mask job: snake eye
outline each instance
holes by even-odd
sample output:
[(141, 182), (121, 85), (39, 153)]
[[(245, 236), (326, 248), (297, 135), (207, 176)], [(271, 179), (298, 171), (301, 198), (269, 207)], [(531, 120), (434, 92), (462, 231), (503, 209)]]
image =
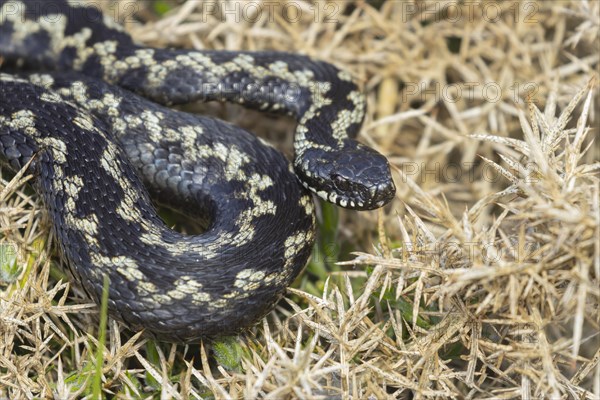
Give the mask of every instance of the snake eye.
[(332, 180), (335, 187), (337, 189), (341, 192), (346, 192), (351, 189), (350, 188), (350, 182), (346, 179), (340, 175), (336, 174), (332, 174)]

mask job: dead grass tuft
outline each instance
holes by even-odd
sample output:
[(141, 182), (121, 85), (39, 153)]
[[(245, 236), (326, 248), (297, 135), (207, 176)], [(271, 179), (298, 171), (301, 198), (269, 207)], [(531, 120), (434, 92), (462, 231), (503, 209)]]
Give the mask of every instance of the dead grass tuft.
[[(25, 184), (27, 177), (3, 175), (0, 188), (1, 249), (4, 272), (9, 247), (16, 251), (18, 279), (0, 288), (0, 398), (92, 397), (94, 377), (99, 376), (103, 393), (120, 398), (160, 397), (165, 398), (408, 398), (438, 397), (483, 398), (600, 397), (600, 317), (600, 194), (597, 134), (599, 6), (597, 1), (516, 2), (464, 4), (442, 1), (424, 3), (367, 1), (316, 3), (282, 0), (277, 6), (249, 7), (237, 2), (187, 2), (145, 26), (129, 20), (127, 25), (138, 40), (156, 45), (175, 45), (209, 49), (248, 50), (274, 49), (300, 52), (338, 64), (353, 73), (363, 83), (369, 99), (369, 114), (360, 139), (390, 157), (398, 189), (397, 199), (382, 212), (340, 212), (340, 228), (325, 225), (322, 230), (335, 231), (333, 241), (353, 250), (353, 255), (335, 254), (342, 270), (311, 284), (316, 290), (294, 289), (273, 313), (251, 332), (220, 347), (208, 342), (195, 346), (160, 345), (138, 336), (129, 336), (111, 320), (100, 366), (96, 364), (97, 307), (87, 304), (54, 265), (51, 241), (40, 203)], [(274, 139), (289, 135), (292, 124), (220, 105), (215, 113)], [(302, 13), (292, 22), (284, 10)], [(128, 5), (122, 1), (119, 16), (127, 15)], [(153, 18), (147, 8), (139, 15)]]

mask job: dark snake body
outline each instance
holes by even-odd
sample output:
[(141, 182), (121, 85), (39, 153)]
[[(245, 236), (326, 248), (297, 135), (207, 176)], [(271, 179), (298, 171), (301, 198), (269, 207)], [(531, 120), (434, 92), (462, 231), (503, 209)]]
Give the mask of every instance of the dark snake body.
[[(232, 334), (250, 325), (267, 313), (307, 262), (314, 240), (314, 209), (311, 197), (296, 179), (323, 198), (349, 208), (372, 209), (387, 203), (395, 193), (386, 158), (353, 140), (364, 116), (364, 99), (347, 75), (329, 64), (286, 53), (208, 52), (144, 48), (133, 43), (131, 38), (94, 8), (76, 6), (63, 0), (19, 2), (0, 0), (0, 53), (4, 70), (14, 74), (0, 74), (0, 154), (13, 169), (20, 169), (33, 157), (32, 169), (63, 251), (75, 276), (92, 299), (99, 301), (104, 274), (110, 278), (109, 313), (133, 329), (143, 329), (163, 340), (192, 341), (204, 336)], [(298, 118), (293, 168), (279, 152), (241, 129), (221, 121), (168, 109), (164, 106), (197, 100), (233, 101), (252, 108), (289, 114)], [(185, 236), (168, 228), (156, 213), (148, 191), (155, 200), (204, 221), (207, 230), (199, 235)]]

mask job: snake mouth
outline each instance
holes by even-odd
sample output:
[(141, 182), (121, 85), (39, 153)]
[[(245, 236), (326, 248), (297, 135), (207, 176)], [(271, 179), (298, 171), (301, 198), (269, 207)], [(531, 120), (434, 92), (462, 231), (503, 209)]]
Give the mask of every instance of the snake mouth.
[(353, 197), (333, 192), (333, 191), (328, 192), (324, 190), (319, 190), (310, 186), (306, 182), (302, 182), (303, 186), (315, 194), (320, 198), (324, 200), (344, 208), (363, 211), (373, 210), (382, 207), (390, 202), (395, 196), (396, 189), (392, 180), (388, 183), (379, 185), (369, 190), (364, 190)]

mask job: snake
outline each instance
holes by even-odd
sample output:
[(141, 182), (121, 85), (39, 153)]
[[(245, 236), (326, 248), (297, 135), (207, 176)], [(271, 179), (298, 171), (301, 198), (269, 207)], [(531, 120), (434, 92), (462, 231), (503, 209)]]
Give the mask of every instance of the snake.
[[(396, 194), (388, 160), (379, 152), (355, 140), (365, 117), (366, 99), (349, 73), (330, 64), (300, 54), (270, 51), (249, 52), (146, 47), (135, 42), (119, 23), (92, 5), (76, 1), (0, 0), (0, 161), (14, 171), (25, 169), (34, 176), (34, 188), (40, 195), (70, 274), (90, 299), (99, 304), (108, 278), (108, 314), (128, 327), (164, 341), (188, 343), (209, 337), (235, 334), (251, 326), (271, 311), (309, 260), (316, 235), (315, 197), (353, 210), (372, 210), (386, 205)], [(210, 101), (227, 102), (268, 113), (290, 115), (297, 121), (291, 162), (268, 142), (225, 121), (179, 110), (176, 105)], [(158, 216), (157, 205), (172, 208), (203, 225), (203, 232), (189, 235), (172, 229)]]

